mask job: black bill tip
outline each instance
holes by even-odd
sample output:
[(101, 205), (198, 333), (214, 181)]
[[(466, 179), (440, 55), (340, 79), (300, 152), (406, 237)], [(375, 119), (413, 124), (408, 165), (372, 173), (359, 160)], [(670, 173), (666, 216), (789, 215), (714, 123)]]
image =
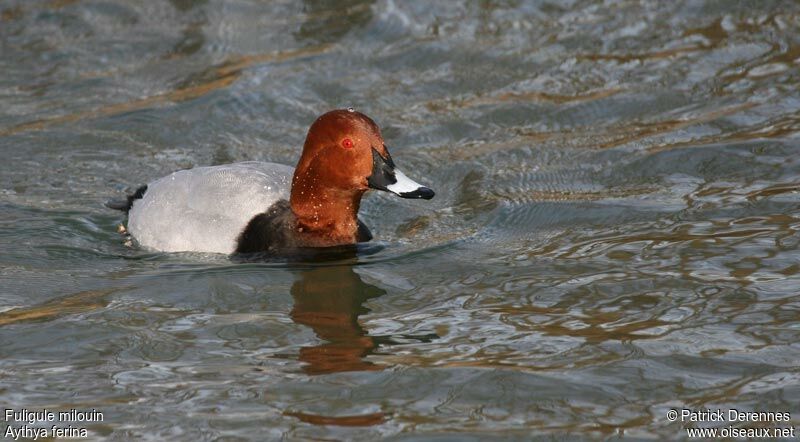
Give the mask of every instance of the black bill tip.
[(406, 192), (398, 194), (403, 198), (416, 199), (423, 199), (430, 200), (435, 196), (435, 192), (431, 189), (427, 187), (420, 187), (415, 190), (411, 192)]

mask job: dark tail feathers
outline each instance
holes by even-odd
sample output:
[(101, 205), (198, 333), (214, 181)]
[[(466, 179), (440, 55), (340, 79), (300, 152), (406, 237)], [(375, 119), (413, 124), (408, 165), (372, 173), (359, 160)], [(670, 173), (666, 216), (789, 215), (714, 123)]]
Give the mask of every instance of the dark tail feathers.
[(134, 201), (142, 198), (145, 193), (147, 189), (147, 185), (143, 185), (136, 190), (132, 195), (128, 195), (125, 200), (121, 199), (110, 200), (105, 203), (105, 206), (112, 209), (117, 210), (123, 211), (127, 214), (132, 206)]

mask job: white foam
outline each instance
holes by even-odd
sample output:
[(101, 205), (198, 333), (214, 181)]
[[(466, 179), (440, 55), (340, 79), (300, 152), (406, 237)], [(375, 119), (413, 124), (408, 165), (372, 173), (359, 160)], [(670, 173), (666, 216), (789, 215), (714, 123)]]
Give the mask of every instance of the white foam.
[(266, 211), (276, 200), (289, 198), (293, 168), (285, 165), (252, 161), (219, 166), (203, 167), (179, 171), (148, 184), (148, 188), (143, 198), (135, 201), (129, 213), (128, 230), (142, 247), (167, 252), (187, 251), (229, 253), (234, 251), (237, 237), (252, 218), (257, 214)]

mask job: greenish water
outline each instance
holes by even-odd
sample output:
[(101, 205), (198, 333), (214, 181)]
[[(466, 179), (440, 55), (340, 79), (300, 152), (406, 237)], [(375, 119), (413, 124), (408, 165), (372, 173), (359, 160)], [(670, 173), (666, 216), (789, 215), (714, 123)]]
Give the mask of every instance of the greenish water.
[[(307, 1), (5, 1), (0, 4), (0, 389), (0, 408), (101, 411), (104, 421), (84, 424), (91, 439), (210, 440), (317, 439), (472, 440), (543, 437), (685, 439), (684, 426), (728, 426), (718, 422), (669, 422), (669, 409), (790, 412), (792, 421), (766, 425), (788, 428), (800, 423), (800, 136), (800, 6), (794, 2)], [(221, 255), (160, 254), (127, 247), (115, 228), (125, 218), (103, 207), (104, 202), (177, 169), (251, 159), (295, 164), (308, 125), (325, 110), (353, 105), (379, 122), (398, 167), (438, 192), (432, 201), (412, 201), (370, 193), (360, 213), (377, 239), (357, 254), (322, 263), (236, 263)], [(766, 424), (740, 421), (742, 429)]]

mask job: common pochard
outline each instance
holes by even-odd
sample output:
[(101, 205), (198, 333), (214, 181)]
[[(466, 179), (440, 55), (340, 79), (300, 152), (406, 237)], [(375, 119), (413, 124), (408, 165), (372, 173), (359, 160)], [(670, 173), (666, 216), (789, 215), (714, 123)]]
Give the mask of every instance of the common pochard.
[(357, 216), (362, 197), (369, 188), (387, 191), (404, 198), (430, 199), (435, 195), (432, 190), (413, 181), (397, 169), (385, 145), (379, 128), (372, 119), (352, 109), (333, 110), (320, 116), (310, 127), (296, 168), (274, 163), (251, 161), (218, 166), (200, 167), (176, 172), (143, 186), (125, 200), (109, 202), (108, 207), (128, 212), (128, 231), (141, 247), (168, 252), (188, 251), (230, 253), (266, 252), (279, 255), (303, 248), (315, 248), (351, 244), (370, 240), (373, 236)]

